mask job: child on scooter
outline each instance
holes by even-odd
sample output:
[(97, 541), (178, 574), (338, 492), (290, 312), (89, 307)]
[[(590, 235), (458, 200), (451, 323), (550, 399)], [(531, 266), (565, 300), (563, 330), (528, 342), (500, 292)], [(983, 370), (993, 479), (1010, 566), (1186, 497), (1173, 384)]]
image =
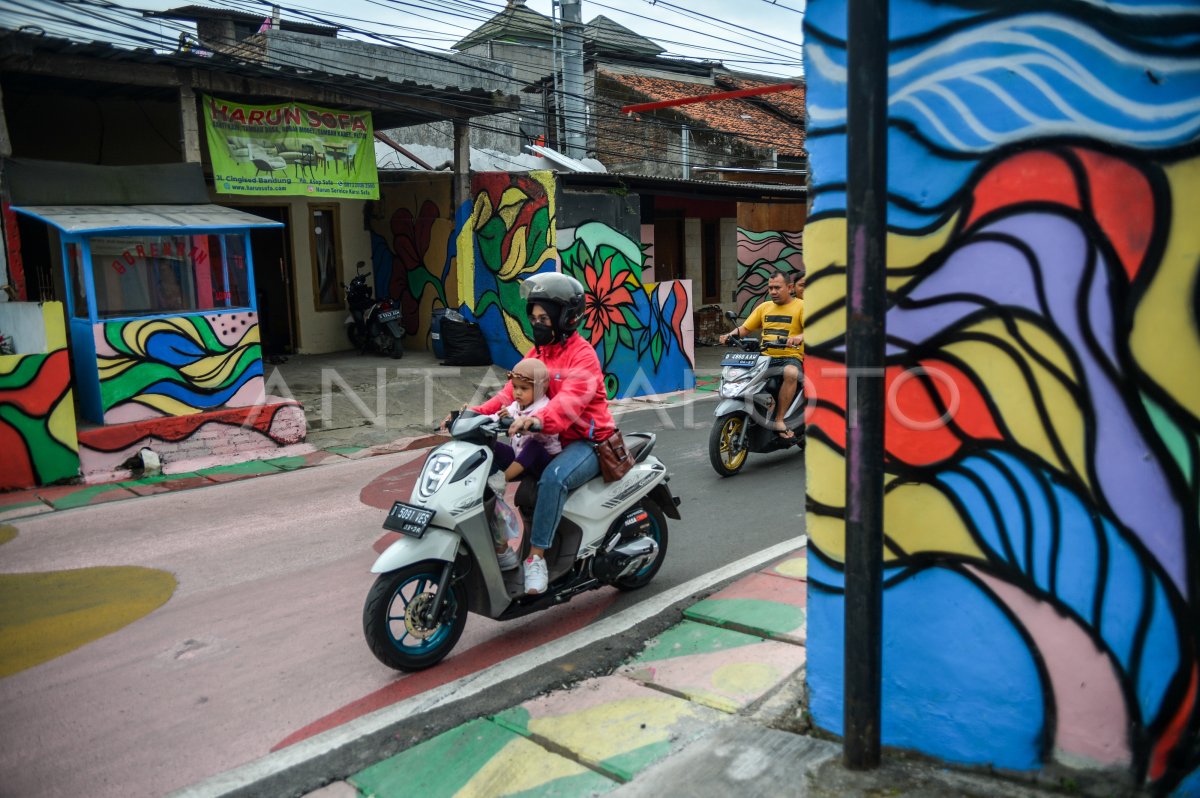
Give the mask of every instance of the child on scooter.
[[(495, 470), (503, 471), (506, 481), (513, 482), (527, 472), (535, 478), (539, 477), (553, 457), (561, 451), (561, 445), (557, 435), (530, 431), (516, 434), (510, 444), (498, 441), (492, 443)], [(545, 365), (538, 359), (523, 359), (508, 373), (514, 401), (491, 416), (497, 420), (506, 419), (510, 421), (536, 413), (548, 404), (546, 393), (549, 375)], [(515, 568), (519, 563), (519, 558), (503, 539), (498, 538), (494, 541), (501, 570)], [(506, 522), (510, 525), (517, 523), (514, 517)]]
[[(511, 445), (497, 441), (493, 446), (496, 468), (504, 471), (505, 479), (510, 482), (519, 479), (526, 471), (535, 477), (539, 477), (554, 455), (558, 454), (562, 449), (557, 435), (531, 431), (519, 433), (511, 439)], [(539, 360), (526, 358), (516, 364), (509, 375), (514, 401), (492, 416), (498, 420), (502, 418), (510, 420), (535, 414), (549, 403), (546, 392), (549, 376), (546, 366)]]

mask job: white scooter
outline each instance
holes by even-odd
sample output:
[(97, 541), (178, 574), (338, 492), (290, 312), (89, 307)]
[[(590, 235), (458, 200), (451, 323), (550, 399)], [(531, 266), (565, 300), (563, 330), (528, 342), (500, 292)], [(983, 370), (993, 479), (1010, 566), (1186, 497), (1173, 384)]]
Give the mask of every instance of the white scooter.
[[(645, 586), (660, 569), (668, 548), (667, 516), (679, 520), (678, 501), (669, 491), (666, 467), (651, 453), (656, 437), (648, 433), (624, 433), (625, 442), (636, 463), (624, 477), (609, 484), (597, 477), (570, 494), (552, 546), (545, 554), (550, 580), (546, 593), (526, 596), (522, 567), (501, 571), (494, 544), (501, 519), (496, 504), (503, 501), (488, 485), (493, 455), (490, 445), (506, 426), (490, 417), (466, 412), (454, 420), (449, 429), (453, 440), (430, 451), (408, 502), (396, 501), (383, 525), (402, 535), (377, 558), (371, 570), (379, 575), (365, 600), (363, 615), (364, 635), (377, 659), (396, 670), (410, 671), (433, 667), (451, 651), (463, 631), (468, 611), (496, 620), (507, 620), (564, 603), (580, 593), (608, 585), (627, 591)], [(536, 492), (536, 479), (526, 479), (515, 496), (528, 531)], [(519, 548), (522, 561), (528, 554), (529, 534)]]
[[(724, 354), (719, 395), (722, 399), (714, 411), (715, 420), (709, 435), (709, 457), (711, 465), (718, 475), (725, 477), (736, 475), (744, 465), (749, 452), (763, 453), (787, 449), (794, 445), (804, 448), (806, 398), (801, 386), (784, 415), (784, 423), (793, 430), (796, 437), (794, 442), (786, 442), (775, 433), (775, 407), (782, 379), (778, 371), (770, 368), (771, 357), (762, 351), (769, 346), (779, 346), (780, 341), (761, 341), (753, 337), (741, 338), (731, 334), (727, 345), (740, 350)], [(731, 311), (725, 315), (733, 323), (738, 319)]]

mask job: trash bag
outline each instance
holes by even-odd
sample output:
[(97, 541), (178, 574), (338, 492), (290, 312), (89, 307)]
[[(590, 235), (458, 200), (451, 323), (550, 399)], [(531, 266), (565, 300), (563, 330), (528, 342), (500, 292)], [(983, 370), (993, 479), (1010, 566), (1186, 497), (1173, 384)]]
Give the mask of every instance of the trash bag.
[(441, 320), (441, 340), (445, 358), (442, 364), (450, 366), (471, 366), (490, 365), (492, 360), (486, 339), (478, 324), (465, 321), (454, 321), (448, 315)]
[(454, 309), (446, 308), (437, 308), (432, 312), (431, 335), (432, 347), (435, 357), (440, 360), (446, 356), (441, 334), (442, 322), (447, 321), (461, 322), (465, 321), (464, 317)]

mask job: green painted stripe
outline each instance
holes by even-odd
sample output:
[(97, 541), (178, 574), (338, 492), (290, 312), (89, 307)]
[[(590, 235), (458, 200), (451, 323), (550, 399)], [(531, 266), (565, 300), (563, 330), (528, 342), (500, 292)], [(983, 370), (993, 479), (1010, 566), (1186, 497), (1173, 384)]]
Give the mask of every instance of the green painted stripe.
[(136, 479), (123, 481), (115, 483), (122, 487), (128, 487), (157, 484), (161, 483), (193, 478), (200, 475), (195, 472), (184, 472), (170, 475), (162, 474), (158, 474), (150, 476), (146, 476)]
[(290, 471), (302, 468), (307, 464), (307, 458), (303, 455), (297, 455), (286, 457), (276, 458), (260, 461), (282, 470)]
[(627, 782), (633, 780), (638, 773), (670, 755), (672, 751), (672, 742), (668, 740), (662, 740), (610, 758), (599, 763), (600, 767)]
[(607, 779), (590, 769), (576, 775), (552, 780), (539, 787), (514, 793), (503, 793), (504, 798), (575, 798), (579, 796), (594, 796), (607, 793), (619, 787), (618, 782)]
[(346, 446), (333, 446), (325, 448), (324, 451), (326, 451), (341, 455), (347, 455), (356, 453), (366, 448), (367, 447), (348, 445)]
[(43, 499), (57, 510), (70, 509), (85, 506), (93, 503), (96, 498), (101, 494), (118, 491), (128, 497), (135, 495), (116, 484), (105, 484), (86, 487), (56, 499)]
[(0, 376), (0, 388), (7, 389), (18, 389), (27, 387), (34, 379), (44, 363), (53, 353), (47, 354), (33, 354), (23, 356), (14, 370)]
[(18, 532), (16, 528), (10, 525), (4, 524), (0, 524), (0, 546), (14, 539), (18, 536)]
[(463, 788), (475, 773), (516, 737), (513, 733), (483, 719), (476, 719), (376, 764), (348, 779), (362, 794), (385, 798), (410, 795), (451, 796)]
[(707, 599), (696, 604), (684, 611), (684, 617), (719, 625), (735, 625), (767, 635), (793, 634), (804, 626), (806, 617), (804, 609), (793, 605), (756, 599)]
[(531, 717), (529, 711), (522, 706), (516, 706), (499, 713), (489, 718), (495, 723), (508, 730), (525, 737), (530, 736), (529, 723)]
[(665, 631), (647, 643), (642, 653), (630, 661), (631, 664), (645, 663), (698, 654), (705, 654), (760, 643), (761, 639), (749, 634), (686, 620)]
[(234, 464), (215, 466), (197, 470), (196, 474), (200, 476), (225, 475), (254, 475), (274, 473), (278, 473), (280, 468), (270, 465), (267, 461), (257, 460), (252, 460)]
[[(361, 794), (375, 798), (405, 798), (416, 795), (431, 796), (486, 795), (490, 798), (563, 798), (607, 793), (619, 786), (616, 782), (563, 757), (540, 748), (510, 730), (485, 719), (476, 719), (355, 774), (348, 780)], [(567, 774), (552, 778), (547, 768)], [(497, 780), (512, 779), (507, 790)], [(483, 778), (476, 779), (490, 765), (490, 770)], [(526, 785), (546, 779), (532, 788)]]

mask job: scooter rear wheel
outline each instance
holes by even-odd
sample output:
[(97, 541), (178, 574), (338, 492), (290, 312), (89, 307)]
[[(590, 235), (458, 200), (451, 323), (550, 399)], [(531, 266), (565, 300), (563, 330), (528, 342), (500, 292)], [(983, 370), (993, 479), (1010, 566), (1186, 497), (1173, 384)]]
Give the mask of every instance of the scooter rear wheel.
[(711, 429), (708, 446), (710, 463), (719, 476), (726, 477), (736, 475), (744, 465), (748, 452), (747, 446), (736, 448), (736, 441), (742, 434), (743, 428), (747, 421), (746, 415), (741, 413), (733, 413), (717, 419)]
[(430, 560), (380, 575), (369, 592), (363, 611), (363, 631), (370, 649), (382, 663), (396, 670), (415, 671), (430, 667), (441, 661), (456, 644), (465, 626), (467, 613), (467, 590), (461, 582), (450, 584), (438, 624), (427, 625), (423, 613), (434, 599), (444, 563)]

